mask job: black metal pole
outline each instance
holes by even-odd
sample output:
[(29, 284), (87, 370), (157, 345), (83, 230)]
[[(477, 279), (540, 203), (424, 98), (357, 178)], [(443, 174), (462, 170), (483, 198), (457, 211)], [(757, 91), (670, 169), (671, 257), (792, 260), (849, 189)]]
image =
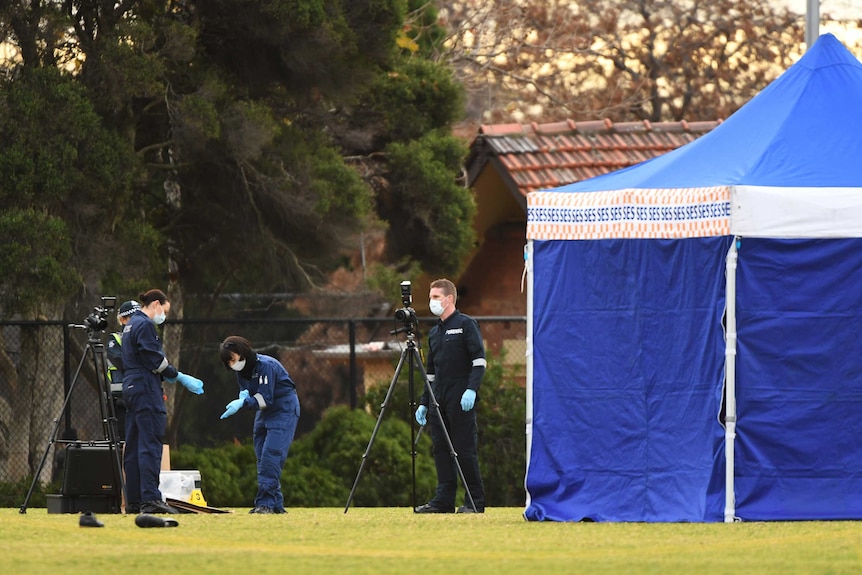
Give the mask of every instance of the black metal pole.
[(348, 324), (349, 328), (349, 396), (351, 410), (356, 408), (358, 403), (357, 398), (357, 385), (358, 387), (357, 374), (356, 343), (356, 326), (354, 321), (350, 320)]

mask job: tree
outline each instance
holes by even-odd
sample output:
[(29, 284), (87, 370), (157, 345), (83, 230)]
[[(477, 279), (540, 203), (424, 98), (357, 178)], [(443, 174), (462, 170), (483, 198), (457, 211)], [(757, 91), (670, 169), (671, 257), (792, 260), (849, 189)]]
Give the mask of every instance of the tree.
[(646, 2), (642, 0), (519, 1), (499, 0), (492, 2), (446, 3), (445, 24), (450, 31), (446, 56), (457, 70), (470, 95), (469, 114), (482, 121), (529, 121), (569, 118), (577, 120), (608, 118), (617, 121), (643, 120), (647, 121), (712, 120), (729, 116), (787, 68), (803, 52), (803, 19), (767, 0), (662, 0)]
[[(19, 52), (0, 64), (2, 70), (0, 134), (9, 145), (0, 152), (0, 193), (4, 212), (0, 227), (45, 222), (46, 234), (29, 248), (42, 256), (38, 270), (26, 266), (18, 249), (0, 262), (0, 312), (6, 317), (40, 314), (80, 321), (99, 293), (131, 296), (148, 287), (165, 288), (172, 302), (172, 314), (182, 317), (186, 295), (213, 301), (224, 291), (268, 293), (311, 290), (323, 285), (359, 232), (387, 217), (393, 238), (404, 237), (413, 219), (377, 209), (412, 203), (396, 196), (413, 194), (411, 167), (429, 175), (452, 205), (443, 219), (425, 209), (423, 243), (393, 250), (393, 261), (457, 267), (470, 244), (470, 191), (457, 187), (462, 151), (444, 133), (461, 115), (460, 89), (445, 66), (426, 59), (432, 36), (410, 37), (403, 27), (408, 8), (430, 23), (433, 9), (416, 0), (119, 0), (38, 0), (25, 2), (0, 0), (0, 35)], [(176, 417), (187, 395), (168, 387), (169, 437), (174, 438)], [(164, 335), (166, 354), (178, 365), (181, 329), (168, 325)], [(385, 190), (388, 204), (375, 196)]]
[[(124, 167), (133, 158), (110, 131), (103, 129), (82, 87), (53, 68), (23, 68), (14, 80), (0, 84), (0, 136), (6, 144), (0, 155), (0, 239), (5, 249), (0, 257), (0, 309), (5, 317), (17, 316), (26, 319), (59, 318), (70, 295), (80, 291), (112, 265), (103, 254), (117, 244), (111, 231), (116, 215), (130, 191), (130, 179)], [(21, 331), (22, 353), (16, 362), (9, 355), (10, 347), (0, 345), (0, 354), (5, 392), (0, 402), (11, 409), (0, 409), (0, 428), (6, 430), (0, 465), (9, 473), (23, 474), (37, 460), (52, 422), (33, 413), (55, 413), (62, 404), (62, 362), (40, 361), (61, 348), (56, 333), (32, 329)], [(79, 310), (78, 322), (87, 312)]]

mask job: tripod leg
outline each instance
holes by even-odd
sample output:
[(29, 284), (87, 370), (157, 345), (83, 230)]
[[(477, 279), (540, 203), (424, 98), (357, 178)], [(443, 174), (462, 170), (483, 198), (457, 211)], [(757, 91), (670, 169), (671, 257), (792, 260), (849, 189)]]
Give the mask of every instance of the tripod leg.
[(413, 348), (413, 358), (420, 372), (425, 383), (425, 388), (428, 394), (430, 403), (435, 409), (440, 425), (451, 456), (455, 464), (458, 474), (465, 489), (467, 501), (474, 512), (478, 511), (474, 501), (461, 466), (458, 456), (455, 450), (441, 413), (439, 404), (434, 394), (423, 365), (418, 350)]
[(103, 420), (104, 435), (109, 444), (113, 456), (112, 463), (115, 485), (119, 486), (117, 493), (116, 511), (120, 513), (122, 502), (126, 497), (124, 479), (120, 453), (119, 436), (117, 431), (115, 411), (109, 382), (107, 378), (107, 362), (104, 344), (100, 341), (91, 339), (87, 347), (93, 351), (93, 364), (99, 389), (100, 409)]
[(387, 406), (393, 393), (396, 384), (403, 365), (410, 350), (405, 348), (402, 352), (393, 377), (387, 392), (369, 442), (363, 455), (361, 463), (349, 495), (344, 511), (346, 514), (348, 510), (368, 457), (379, 429)]
[(84, 353), (78, 365), (58, 417), (54, 419), (54, 426), (43, 454), (39, 465), (34, 474), (33, 479), (26, 495), (24, 501), (19, 510), (19, 513), (26, 514), (26, 510), (45, 463), (51, 447), (55, 442), (56, 436), (60, 423), (62, 415), (66, 410), (82, 369), (87, 357), (86, 353)]

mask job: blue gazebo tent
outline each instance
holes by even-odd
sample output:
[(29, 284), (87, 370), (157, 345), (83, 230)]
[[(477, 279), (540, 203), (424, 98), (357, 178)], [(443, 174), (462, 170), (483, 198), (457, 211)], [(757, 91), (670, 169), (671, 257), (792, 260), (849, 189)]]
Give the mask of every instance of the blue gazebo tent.
[(674, 521), (862, 519), (862, 168), (862, 64), (831, 34), (823, 35), (800, 60), (726, 121), (694, 142), (637, 166), (528, 197), (527, 503), (524, 514), (529, 520)]

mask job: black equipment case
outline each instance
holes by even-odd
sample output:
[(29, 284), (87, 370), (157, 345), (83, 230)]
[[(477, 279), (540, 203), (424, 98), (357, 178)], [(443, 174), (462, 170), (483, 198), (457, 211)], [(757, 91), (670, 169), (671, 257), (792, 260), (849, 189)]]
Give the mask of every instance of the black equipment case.
[(116, 477), (113, 447), (108, 443), (73, 443), (66, 446), (61, 494), (47, 494), (48, 513), (75, 513), (82, 512), (119, 513), (121, 505), (120, 483)]

